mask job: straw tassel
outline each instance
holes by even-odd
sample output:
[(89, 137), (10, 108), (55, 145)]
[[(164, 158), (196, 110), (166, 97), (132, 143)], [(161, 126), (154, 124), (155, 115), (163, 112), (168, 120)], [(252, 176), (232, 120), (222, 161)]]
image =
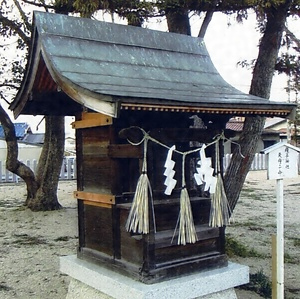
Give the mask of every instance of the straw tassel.
[(185, 153), (182, 158), (182, 188), (180, 196), (180, 210), (178, 222), (179, 221), (178, 245), (185, 245), (188, 243), (195, 243), (197, 240), (197, 234), (195, 229), (192, 211), (189, 195), (187, 189), (185, 185), (185, 177), (184, 173), (185, 165), (185, 155), (186, 157)]
[(132, 204), (127, 221), (125, 227), (128, 232), (132, 231), (133, 233), (148, 234), (149, 232), (149, 194), (150, 196), (151, 204), (151, 208), (153, 213), (154, 229), (155, 230), (154, 210), (152, 192), (151, 186), (147, 174), (147, 163), (146, 159), (147, 145), (147, 138), (144, 141), (144, 156), (142, 169), (142, 173), (138, 180), (136, 189)]
[(216, 150), (216, 165), (217, 179), (215, 189), (213, 193), (211, 191), (211, 205), (209, 223), (210, 227), (220, 227), (225, 226), (229, 223), (230, 215), (231, 213), (224, 186), (222, 177), (220, 171), (220, 161), (219, 146), (219, 142), (216, 142), (215, 146)]

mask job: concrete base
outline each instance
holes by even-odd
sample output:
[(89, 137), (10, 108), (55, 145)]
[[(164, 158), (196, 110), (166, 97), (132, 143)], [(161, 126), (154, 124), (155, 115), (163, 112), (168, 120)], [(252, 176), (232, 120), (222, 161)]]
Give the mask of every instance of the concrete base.
[(237, 297), (233, 288), (249, 282), (249, 267), (231, 263), (226, 267), (221, 268), (189, 275), (158, 283), (147, 285), (115, 272), (83, 260), (79, 259), (75, 256), (60, 257), (60, 270), (72, 278), (70, 284), (67, 299), (81, 299), (85, 298), (102, 299), (172, 299), (176, 298), (187, 299), (193, 299), (197, 298), (206, 299), (236, 299)]

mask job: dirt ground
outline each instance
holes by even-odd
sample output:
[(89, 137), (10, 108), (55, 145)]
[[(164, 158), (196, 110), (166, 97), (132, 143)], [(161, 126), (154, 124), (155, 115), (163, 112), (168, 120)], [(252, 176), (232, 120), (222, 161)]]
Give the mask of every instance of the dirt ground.
[[(73, 192), (76, 187), (75, 181), (61, 181), (59, 187), (59, 199), (64, 208), (60, 210), (51, 212), (33, 212), (23, 207), (25, 196), (25, 184), (0, 184), (0, 298), (5, 299), (16, 298), (61, 299), (66, 297), (69, 280), (67, 276), (60, 273), (59, 268), (59, 257), (76, 253), (76, 247), (78, 242), (76, 201), (73, 197)], [(276, 233), (276, 182), (267, 180), (265, 171), (249, 172), (239, 203), (234, 211), (234, 221), (227, 229), (227, 235), (258, 255), (254, 257), (234, 257), (230, 260), (249, 266), (251, 273), (263, 272), (266, 276), (271, 277), (271, 235)], [(300, 222), (299, 214), (300, 210), (300, 178), (284, 181), (285, 219), (285, 281), (286, 299), (293, 299), (300, 298), (300, 236), (299, 232)], [(239, 299), (249, 299), (264, 298), (256, 293), (238, 289), (237, 294)]]

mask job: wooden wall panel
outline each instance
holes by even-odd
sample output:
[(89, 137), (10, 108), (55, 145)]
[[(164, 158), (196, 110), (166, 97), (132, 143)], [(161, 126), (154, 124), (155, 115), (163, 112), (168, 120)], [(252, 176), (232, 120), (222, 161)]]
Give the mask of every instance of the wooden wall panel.
[(85, 203), (84, 207), (85, 211), (84, 215), (85, 231), (85, 246), (89, 248), (94, 249), (107, 254), (113, 256), (113, 239), (112, 216), (112, 209), (103, 208), (91, 205), (86, 205)]
[(83, 171), (84, 191), (88, 192), (103, 193), (111, 193), (111, 187), (113, 178), (112, 175), (111, 161), (106, 158), (100, 158), (84, 157), (83, 162), (84, 166)]
[(177, 263), (180, 259), (182, 262), (186, 259), (194, 257), (199, 257), (205, 258), (212, 255), (216, 255), (220, 254), (217, 245), (218, 243), (217, 238), (212, 238), (214, 239), (203, 240), (194, 244), (188, 244), (183, 247), (181, 245), (165, 247), (166, 248), (159, 248), (155, 250), (155, 260), (156, 264), (166, 263), (167, 262), (169, 263), (173, 261)]
[(137, 265), (142, 265), (144, 257), (143, 256), (143, 242), (142, 235), (140, 235), (132, 236), (131, 233), (127, 232), (125, 229), (125, 224), (127, 220), (129, 210), (121, 210), (120, 213), (120, 238), (121, 258), (127, 261)]

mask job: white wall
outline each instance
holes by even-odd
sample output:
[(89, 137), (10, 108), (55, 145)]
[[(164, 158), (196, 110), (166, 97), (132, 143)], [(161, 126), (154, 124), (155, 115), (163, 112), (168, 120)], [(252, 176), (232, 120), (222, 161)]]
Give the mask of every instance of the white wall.
[[(18, 143), (19, 147), (19, 152), (18, 159), (22, 161), (30, 160), (34, 160), (34, 159), (38, 161), (39, 158), (41, 153), (42, 147), (43, 146), (25, 144), (25, 143), (20, 142)], [(5, 161), (7, 152), (6, 149), (6, 143), (4, 140), (0, 140), (0, 161)]]

